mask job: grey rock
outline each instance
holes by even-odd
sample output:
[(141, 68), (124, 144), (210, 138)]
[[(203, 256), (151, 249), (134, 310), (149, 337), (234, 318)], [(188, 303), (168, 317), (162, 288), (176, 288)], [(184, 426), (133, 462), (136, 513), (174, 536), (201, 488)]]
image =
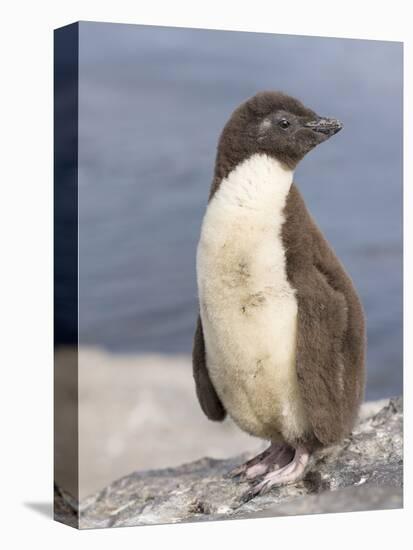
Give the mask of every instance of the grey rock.
[(54, 501), (53, 512), (55, 521), (65, 524), (69, 526), (79, 528), (79, 523), (78, 518), (79, 518), (77, 501), (70, 494), (59, 487), (55, 482), (54, 489)]
[[(352, 434), (343, 444), (315, 454), (303, 479), (292, 485), (276, 488), (247, 502), (242, 502), (242, 496), (248, 488), (248, 482), (239, 482), (226, 476), (228, 471), (249, 457), (245, 455), (226, 460), (217, 460), (206, 458), (174, 468), (133, 473), (114, 482), (103, 490), (81, 502), (79, 508), (79, 528), (96, 528), (258, 517), (398, 508), (402, 506), (403, 460), (403, 421), (402, 398), (395, 398), (390, 400), (378, 410), (370, 405), (360, 415), (360, 420)], [(60, 505), (54, 508), (61, 518), (70, 511), (71, 518), (78, 513), (75, 506), (59, 492)], [(59, 507), (63, 502), (66, 508), (63, 513)]]
[(289, 501), (270, 506), (262, 511), (252, 512), (246, 517), (271, 517), (292, 515), (349, 512), (373, 510), (394, 509), (403, 507), (402, 491), (399, 487), (367, 485), (360, 487), (347, 487), (329, 492), (323, 492), (319, 494), (309, 495)]

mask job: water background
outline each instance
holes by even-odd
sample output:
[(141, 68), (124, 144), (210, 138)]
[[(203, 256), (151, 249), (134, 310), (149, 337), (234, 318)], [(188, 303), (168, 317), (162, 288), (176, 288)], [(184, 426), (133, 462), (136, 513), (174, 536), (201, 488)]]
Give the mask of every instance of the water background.
[(197, 310), (195, 251), (212, 175), (217, 137), (233, 109), (259, 90), (280, 89), (298, 98), (321, 115), (337, 117), (345, 124), (342, 132), (307, 156), (296, 171), (295, 179), (311, 212), (350, 273), (361, 296), (366, 311), (368, 330), (368, 376), (367, 397), (372, 399), (401, 393), (402, 387), (402, 47), (400, 43), (110, 24), (80, 23), (79, 84), (79, 343), (102, 347), (114, 353), (190, 353)]

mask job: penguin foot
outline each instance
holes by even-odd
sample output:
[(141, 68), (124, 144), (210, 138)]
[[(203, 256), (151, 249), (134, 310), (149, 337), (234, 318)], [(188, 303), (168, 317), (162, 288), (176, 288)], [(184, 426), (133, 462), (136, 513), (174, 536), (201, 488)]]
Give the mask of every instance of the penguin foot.
[(265, 451), (229, 472), (228, 477), (240, 477), (242, 481), (246, 480), (250, 481), (265, 474), (271, 469), (275, 467), (278, 469), (286, 465), (292, 459), (294, 450), (290, 446), (286, 444), (272, 443)]
[(259, 463), (248, 467), (244, 474), (246, 480), (251, 481), (258, 478), (272, 470), (278, 470), (290, 463), (294, 456), (294, 449), (285, 443), (274, 447), (271, 453)]
[(289, 463), (267, 474), (262, 480), (251, 487), (241, 498), (241, 502), (247, 502), (256, 496), (266, 493), (273, 487), (285, 485), (293, 483), (299, 480), (303, 475), (309, 459), (309, 453), (304, 447), (300, 446), (295, 449), (295, 455)]

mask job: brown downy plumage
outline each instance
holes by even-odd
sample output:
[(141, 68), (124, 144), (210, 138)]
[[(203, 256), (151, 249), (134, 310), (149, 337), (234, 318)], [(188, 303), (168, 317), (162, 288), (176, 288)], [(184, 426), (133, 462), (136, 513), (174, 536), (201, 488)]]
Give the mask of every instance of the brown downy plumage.
[[(254, 479), (268, 472), (272, 463), (277, 464), (281, 473), (270, 474), (257, 485), (251, 496), (274, 485), (293, 481), (303, 474), (307, 454), (316, 448), (337, 443), (349, 434), (355, 422), (364, 391), (365, 377), (365, 327), (362, 306), (350, 278), (311, 217), (296, 186), (292, 183), (284, 201), (281, 240), (284, 251), (286, 277), (295, 294), (297, 306), (295, 368), (300, 393), (309, 427), (301, 435), (287, 436), (281, 433), (281, 440), (276, 441), (267, 453), (239, 468), (235, 473)], [(210, 206), (221, 185), (246, 159), (268, 157), (277, 161), (287, 170), (293, 170), (306, 153), (341, 129), (341, 124), (336, 120), (322, 118), (296, 100), (278, 92), (261, 92), (237, 108), (225, 127), (219, 140), (214, 177), (208, 202)], [(203, 411), (211, 420), (222, 420), (226, 417), (225, 391), (214, 387), (208, 368), (208, 350), (205, 345), (201, 314), (198, 318), (193, 347), (193, 371), (198, 398)], [(296, 450), (296, 464), (280, 459), (283, 445)], [(299, 461), (304, 467), (296, 467)]]

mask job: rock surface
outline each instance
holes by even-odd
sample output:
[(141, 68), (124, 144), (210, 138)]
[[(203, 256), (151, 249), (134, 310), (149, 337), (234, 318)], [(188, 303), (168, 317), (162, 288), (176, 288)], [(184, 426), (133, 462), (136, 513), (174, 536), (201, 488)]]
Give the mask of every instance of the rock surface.
[[(132, 471), (174, 467), (207, 456), (225, 460), (244, 452), (259, 453), (266, 443), (240, 430), (229, 417), (219, 423), (209, 421), (200, 408), (196, 395), (192, 373), (192, 358), (187, 355), (137, 354), (112, 354), (97, 348), (80, 346), (79, 351), (68, 348), (61, 348), (55, 352), (55, 400), (58, 405), (55, 412), (55, 481), (59, 486), (83, 499), (98, 492)], [(78, 408), (79, 423), (75, 426), (71, 425), (77, 417), (72, 413)], [(70, 374), (78, 362), (78, 378)], [(76, 462), (78, 466), (77, 476), (70, 475)], [(78, 445), (73, 444), (74, 437), (78, 438)]]
[[(227, 460), (217, 460), (206, 458), (174, 468), (133, 473), (116, 481), (103, 490), (80, 502), (79, 528), (96, 528), (242, 518), (398, 508), (402, 507), (403, 458), (402, 398), (392, 399), (377, 412), (373, 407), (364, 407), (359, 422), (352, 435), (339, 446), (320, 452), (314, 456), (303, 480), (293, 485), (273, 489), (269, 492), (244, 503), (241, 497), (248, 488), (248, 482), (241, 483), (226, 477), (227, 472), (250, 456), (243, 455)], [(55, 514), (60, 522), (67, 514), (73, 522), (73, 504), (64, 498), (64, 493), (58, 490), (58, 497), (55, 502)]]

